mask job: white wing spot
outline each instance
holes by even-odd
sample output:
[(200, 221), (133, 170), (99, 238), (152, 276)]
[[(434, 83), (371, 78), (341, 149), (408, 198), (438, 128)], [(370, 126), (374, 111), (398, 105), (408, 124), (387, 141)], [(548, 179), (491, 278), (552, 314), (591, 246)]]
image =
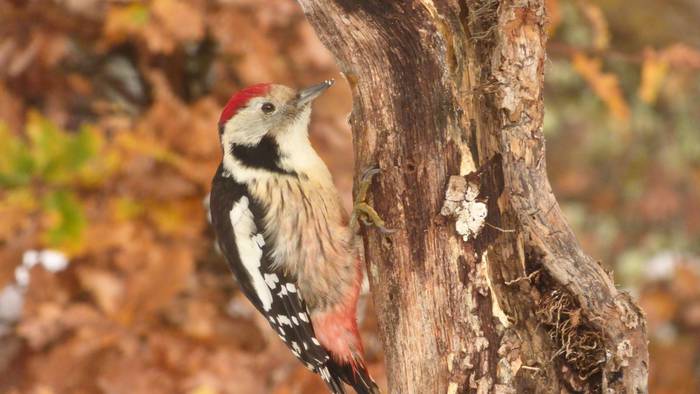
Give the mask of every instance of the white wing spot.
[(314, 337), (311, 338), (311, 339), (314, 344), (318, 346), (320, 346), (320, 342)]
[(291, 327), (292, 325), (291, 321), (290, 320), (287, 316), (282, 315), (278, 315), (277, 318), (280, 324), (285, 324)]
[(279, 277), (275, 274), (271, 274), (265, 273), (264, 275), (264, 279), (266, 283), (270, 289), (275, 289), (276, 285), (279, 281)]
[(269, 320), (272, 324), (276, 324), (276, 322), (274, 318), (274, 317), (271, 316), (268, 318)]
[(281, 286), (281, 289), (279, 293), (277, 294), (281, 297), (284, 296), (288, 294), (286, 286)]
[(252, 238), (261, 249), (265, 244), (265, 241), (263, 235), (259, 233)]
[(299, 322), (296, 317), (292, 316), (291, 319), (293, 324), (295, 325), (299, 325)]
[[(278, 327), (278, 330), (282, 336), (285, 336), (286, 335), (284, 329), (282, 327)], [(283, 340), (287, 341), (286, 340), (286, 339), (283, 338)]]
[(244, 196), (234, 204), (229, 214), (235, 238), (235, 241), (242, 264), (252, 279), (252, 283), (255, 291), (265, 311), (269, 311), (272, 303), (272, 295), (260, 270), (262, 254), (262, 249), (257, 239), (261, 237), (257, 232), (252, 213), (249, 208), (249, 202), (248, 197)]
[(302, 342), (302, 344), (304, 348), (304, 350), (308, 350), (309, 348), (308, 343), (306, 342)]
[(330, 382), (330, 373), (327, 367), (324, 367), (320, 369), (319, 372), (324, 381)]
[(299, 319), (305, 322), (309, 322), (308, 315), (306, 313), (302, 312), (301, 312), (297, 315), (299, 315)]
[(282, 335), (278, 334), (279, 338), (283, 341), (286, 342), (286, 338)]
[(306, 368), (310, 370), (310, 371), (314, 371), (314, 368), (312, 364), (304, 362), (306, 363), (304, 363), (306, 367)]
[(297, 342), (293, 341), (291, 343), (293, 348), (295, 352), (299, 353), (301, 352), (301, 348), (299, 346)]
[(287, 290), (291, 293), (296, 293), (297, 290), (296, 289), (295, 285), (291, 283), (287, 283), (286, 286)]

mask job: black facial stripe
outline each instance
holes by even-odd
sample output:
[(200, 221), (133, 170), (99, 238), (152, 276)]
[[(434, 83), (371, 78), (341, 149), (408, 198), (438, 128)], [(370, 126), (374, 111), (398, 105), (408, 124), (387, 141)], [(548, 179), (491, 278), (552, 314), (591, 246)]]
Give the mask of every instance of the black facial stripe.
[(233, 145), (231, 149), (231, 153), (235, 158), (248, 167), (264, 169), (275, 172), (291, 175), (295, 175), (295, 173), (283, 169), (279, 166), (280, 156), (279, 146), (273, 137), (265, 135), (258, 144), (253, 146), (239, 145)]

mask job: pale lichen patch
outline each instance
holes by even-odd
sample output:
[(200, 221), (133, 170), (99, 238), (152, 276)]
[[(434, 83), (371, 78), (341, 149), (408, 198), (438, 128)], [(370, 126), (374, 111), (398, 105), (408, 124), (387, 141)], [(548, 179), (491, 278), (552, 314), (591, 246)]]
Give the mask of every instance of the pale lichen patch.
[(467, 181), (466, 177), (456, 176), (451, 176), (449, 180), (447, 189), (445, 195), (445, 200), (440, 213), (444, 216), (449, 216), (456, 219), (455, 228), (458, 234), (461, 235), (464, 241), (468, 241), (476, 238), (483, 228), (488, 211), (486, 203), (477, 199), (479, 192), (479, 185), (472, 181)]
[(458, 383), (454, 382), (450, 382), (447, 390), (447, 394), (456, 394), (458, 390)]
[(489, 272), (489, 268), (488, 251), (485, 251), (482, 257), (482, 263), (479, 267), (480, 275), (481, 277), (485, 278), (486, 286), (491, 296), (492, 304), (492, 315), (497, 318), (500, 323), (506, 328), (510, 327), (511, 324), (510, 319), (506, 313), (503, 310), (499, 303), (499, 299), (496, 294)]
[(631, 306), (632, 305), (629, 299), (629, 295), (622, 293), (620, 297), (615, 300), (615, 303), (618, 309), (621, 311), (622, 321), (625, 326), (630, 329), (634, 329), (638, 327), (640, 323), (640, 312), (633, 310)]
[(619, 365), (623, 367), (629, 366), (629, 360), (633, 355), (633, 350), (631, 342), (628, 340), (623, 340), (618, 344), (617, 349), (616, 356), (619, 361)]
[(511, 329), (507, 329), (502, 336), (500, 345), (497, 353), (499, 357), (497, 368), (497, 383), (501, 385), (512, 386), (516, 376), (521, 368), (524, 368), (523, 362), (521, 356), (522, 343), (515, 331)]

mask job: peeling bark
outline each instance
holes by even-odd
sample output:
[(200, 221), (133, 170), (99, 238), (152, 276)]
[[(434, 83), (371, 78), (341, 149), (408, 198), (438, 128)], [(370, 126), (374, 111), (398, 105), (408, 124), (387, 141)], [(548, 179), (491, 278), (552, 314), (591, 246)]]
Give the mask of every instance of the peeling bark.
[[(385, 350), (390, 393), (475, 393), (646, 392), (648, 360), (644, 316), (631, 298), (616, 289), (611, 278), (598, 263), (583, 253), (554, 198), (546, 174), (542, 128), (543, 110), (542, 94), (546, 36), (543, 0), (406, 0), (400, 1), (298, 0), (325, 45), (334, 53), (353, 91), (354, 105), (351, 120), (358, 173), (373, 164), (382, 169), (371, 190), (374, 207), (397, 233), (387, 236), (368, 228), (363, 233), (370, 282)], [(479, 223), (484, 207), (487, 217)]]

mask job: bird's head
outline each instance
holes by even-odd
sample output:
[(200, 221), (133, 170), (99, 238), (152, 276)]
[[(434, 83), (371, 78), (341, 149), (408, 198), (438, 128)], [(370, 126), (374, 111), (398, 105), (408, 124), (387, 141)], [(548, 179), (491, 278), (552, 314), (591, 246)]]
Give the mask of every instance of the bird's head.
[(224, 108), (219, 119), (219, 130), (223, 141), (227, 140), (235, 144), (256, 145), (266, 134), (275, 137), (291, 128), (301, 125), (308, 126), (311, 102), (333, 84), (332, 79), (305, 89), (295, 90), (286, 86), (266, 83), (253, 85), (243, 89), (233, 95)]
[(259, 84), (250, 86), (234, 94), (223, 109), (218, 124), (221, 144), (224, 154), (224, 163), (232, 172), (234, 167), (292, 173), (297, 172), (299, 166), (304, 167), (304, 155), (309, 155), (311, 147), (308, 141), (308, 128), (312, 101), (334, 84), (333, 80), (328, 80), (300, 91), (282, 85), (270, 84)]

